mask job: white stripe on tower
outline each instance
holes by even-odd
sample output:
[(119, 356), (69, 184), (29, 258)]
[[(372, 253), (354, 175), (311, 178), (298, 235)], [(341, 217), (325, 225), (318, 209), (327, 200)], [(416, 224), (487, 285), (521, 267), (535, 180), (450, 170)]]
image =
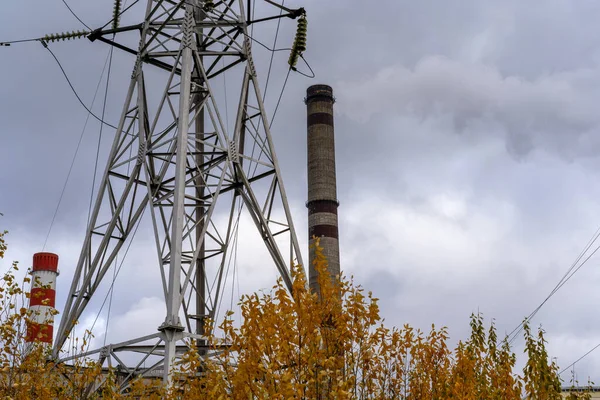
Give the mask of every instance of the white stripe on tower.
[(31, 291), (30, 295), (29, 318), (27, 325), (27, 334), (25, 340), (27, 342), (32, 342), (37, 341), (51, 344), (53, 339), (53, 330), (54, 314), (56, 291), (56, 279), (58, 275), (58, 255), (51, 253), (44, 252), (34, 254), (33, 259)]

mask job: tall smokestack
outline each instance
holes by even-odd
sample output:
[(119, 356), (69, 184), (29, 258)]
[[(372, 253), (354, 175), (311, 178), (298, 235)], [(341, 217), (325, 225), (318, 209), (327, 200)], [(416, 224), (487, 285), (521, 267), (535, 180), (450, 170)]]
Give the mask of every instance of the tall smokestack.
[[(336, 182), (335, 155), (333, 105), (335, 101), (331, 87), (327, 85), (313, 85), (308, 88), (305, 103), (307, 108), (308, 198), (307, 202), (309, 233), (309, 243), (312, 247), (314, 241), (313, 236), (319, 237), (321, 244), (324, 249), (324, 255), (328, 261), (328, 272), (332, 278), (340, 275), (340, 267), (337, 212), (338, 206)], [(317, 274), (313, 266), (314, 251), (310, 251), (309, 260), (309, 282), (311, 290), (318, 292)]]
[(31, 291), (30, 294), (29, 316), (30, 320), (27, 324), (26, 342), (33, 342), (37, 340), (43, 343), (51, 344), (53, 339), (53, 330), (55, 299), (56, 281), (58, 274), (58, 255), (51, 253), (43, 252), (34, 254), (33, 259)]

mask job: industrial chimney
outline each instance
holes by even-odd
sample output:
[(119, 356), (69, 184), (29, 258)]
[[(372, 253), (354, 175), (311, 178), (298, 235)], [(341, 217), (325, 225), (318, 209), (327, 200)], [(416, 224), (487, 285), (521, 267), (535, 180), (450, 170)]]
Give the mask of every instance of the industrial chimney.
[[(333, 105), (335, 101), (331, 86), (321, 84), (310, 86), (307, 90), (305, 101), (307, 109), (308, 198), (307, 205), (308, 211), (309, 243), (311, 247), (314, 242), (313, 236), (319, 237), (324, 254), (328, 261), (328, 270), (330, 277), (334, 278), (340, 274), (340, 268), (337, 209), (339, 204), (337, 199), (335, 157)], [(313, 265), (314, 251), (310, 251), (309, 258), (309, 282), (311, 290), (318, 292), (317, 274)]]
[(58, 255), (52, 253), (43, 252), (34, 254), (33, 258), (32, 277), (29, 308), (30, 312), (29, 316), (30, 320), (27, 324), (26, 342), (33, 342), (37, 340), (43, 343), (51, 344), (53, 339), (53, 330), (55, 299), (56, 279), (58, 275)]

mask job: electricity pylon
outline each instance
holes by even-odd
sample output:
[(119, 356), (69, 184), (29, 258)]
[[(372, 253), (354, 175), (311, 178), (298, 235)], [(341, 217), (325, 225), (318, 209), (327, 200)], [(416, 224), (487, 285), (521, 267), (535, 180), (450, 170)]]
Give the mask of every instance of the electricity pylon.
[[(263, 102), (251, 51), (253, 41), (248, 26), (261, 21), (284, 17), (300, 18), (305, 27), (304, 11), (288, 9), (268, 0), (263, 0), (277, 12), (273, 16), (252, 21), (248, 15), (252, 1), (148, 0), (143, 23), (118, 27), (120, 0), (117, 4), (112, 28), (97, 30), (88, 35), (89, 39), (104, 42), (137, 56), (120, 118), (61, 319), (53, 349), (53, 357), (65, 363), (77, 357), (98, 356), (99, 362), (118, 367), (129, 378), (146, 374), (156, 374), (162, 369), (163, 379), (169, 383), (175, 360), (188, 350), (186, 344), (193, 340), (205, 356), (208, 352), (204, 322), (206, 318), (214, 318), (222, 294), (227, 255), (230, 251), (237, 217), (242, 205), (252, 219), (285, 284), (291, 289), (290, 266), (302, 261)], [(165, 320), (158, 330), (147, 335), (61, 359), (61, 352), (74, 326), (95, 294), (122, 247), (131, 237), (144, 213), (151, 218), (166, 308)], [(227, 82), (238, 85), (238, 106), (232, 129), (223, 121), (222, 104), (215, 95), (214, 78), (227, 72), (238, 77)], [(123, 33), (136, 31), (141, 35), (136, 50), (117, 40)], [(125, 350), (141, 354), (135, 365), (127, 365), (119, 354)], [(152, 72), (152, 83), (147, 77), (149, 68)]]

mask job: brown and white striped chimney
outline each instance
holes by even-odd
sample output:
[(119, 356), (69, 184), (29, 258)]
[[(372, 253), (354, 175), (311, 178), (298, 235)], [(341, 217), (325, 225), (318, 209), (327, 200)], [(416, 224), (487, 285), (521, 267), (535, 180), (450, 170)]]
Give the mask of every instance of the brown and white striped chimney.
[[(312, 246), (314, 242), (313, 236), (319, 237), (323, 252), (328, 261), (328, 272), (332, 278), (340, 275), (340, 266), (337, 211), (339, 203), (337, 199), (333, 107), (335, 101), (331, 86), (319, 84), (311, 86), (307, 89), (307, 94), (305, 101), (307, 108), (308, 197), (307, 204), (308, 211), (309, 245)], [(314, 251), (309, 252), (309, 282), (311, 290), (318, 292), (317, 275), (313, 265)]]

